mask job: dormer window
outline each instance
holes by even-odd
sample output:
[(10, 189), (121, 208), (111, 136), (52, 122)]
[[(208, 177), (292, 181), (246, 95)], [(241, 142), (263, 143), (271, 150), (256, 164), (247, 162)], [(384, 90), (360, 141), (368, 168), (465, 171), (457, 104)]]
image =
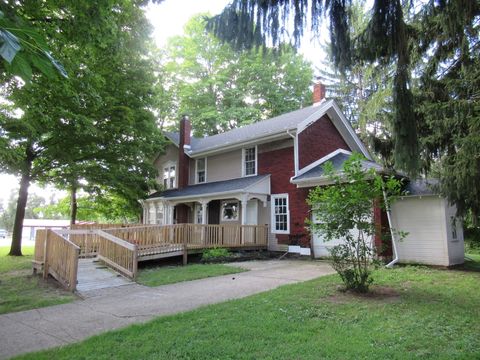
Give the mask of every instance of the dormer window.
[(243, 168), (242, 170), (243, 176), (252, 176), (257, 175), (257, 146), (249, 148), (244, 148), (242, 152), (243, 156)]
[(172, 162), (168, 162), (170, 163), (165, 164), (163, 168), (163, 185), (165, 189), (171, 189), (176, 187), (176, 164)]
[(206, 165), (207, 159), (205, 158), (201, 158), (203, 159), (197, 159), (196, 162), (196, 182), (199, 183), (197, 184), (206, 182)]

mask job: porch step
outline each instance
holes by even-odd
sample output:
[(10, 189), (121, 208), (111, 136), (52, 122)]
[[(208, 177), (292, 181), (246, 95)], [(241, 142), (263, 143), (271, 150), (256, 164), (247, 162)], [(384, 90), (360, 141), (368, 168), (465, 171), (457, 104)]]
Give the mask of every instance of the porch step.
[(131, 284), (133, 282), (110, 269), (101, 262), (91, 258), (89, 259), (79, 259), (77, 278), (77, 291), (80, 293), (100, 289), (114, 287)]

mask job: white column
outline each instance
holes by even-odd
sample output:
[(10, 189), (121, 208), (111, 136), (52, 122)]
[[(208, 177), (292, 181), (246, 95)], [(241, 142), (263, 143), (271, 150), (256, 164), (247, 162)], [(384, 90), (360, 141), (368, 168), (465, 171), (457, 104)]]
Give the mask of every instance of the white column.
[[(149, 207), (149, 211), (148, 209), (149, 214), (148, 219), (149, 217), (149, 224), (155, 224), (156, 212), (156, 207), (154, 202), (150, 202)], [(153, 217), (152, 214), (152, 209), (153, 211)]]
[(245, 196), (242, 196), (241, 205), (241, 225), (246, 225), (247, 221), (247, 205), (248, 199), (247, 195), (243, 195)]
[(146, 202), (142, 202), (143, 216), (143, 224), (148, 224), (148, 206)]
[(203, 200), (201, 201), (200, 201), (202, 208), (202, 224), (207, 224), (207, 209), (208, 201)]

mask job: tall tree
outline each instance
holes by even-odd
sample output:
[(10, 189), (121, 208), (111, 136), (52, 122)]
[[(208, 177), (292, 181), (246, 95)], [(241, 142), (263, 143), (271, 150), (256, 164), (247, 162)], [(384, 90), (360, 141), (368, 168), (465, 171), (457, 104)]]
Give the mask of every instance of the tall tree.
[(312, 78), (312, 69), (310, 64), (294, 52), (292, 47), (285, 46), (281, 54), (268, 49), (265, 53), (258, 51), (235, 51), (227, 44), (223, 44), (205, 29), (206, 23), (204, 16), (200, 15), (191, 19), (185, 27), (185, 35), (171, 38), (168, 43), (163, 55), (163, 83), (159, 90), (163, 94), (168, 93), (169, 102), (164, 103), (163, 108), (172, 109), (165, 115), (170, 122), (178, 117), (178, 113), (188, 113), (191, 117), (197, 136), (216, 134), (244, 124), (270, 117), (311, 104), (311, 93), (309, 88)]
[(151, 110), (153, 72), (147, 50), (149, 26), (137, 2), (104, 0), (98, 2), (54, 1), (42, 3), (34, 3), (22, 8), (33, 19), (49, 19), (43, 27), (50, 39), (49, 46), (65, 56), (62, 61), (71, 77), (68, 81), (50, 80), (41, 75), (33, 77), (31, 83), (25, 86), (12, 80), (6, 89), (5, 96), (21, 111), (21, 115), (8, 109), (4, 110), (0, 125), (0, 141), (6, 150), (0, 153), (2, 170), (21, 176), (21, 181), (10, 255), (21, 255), (21, 232), (30, 181), (56, 182), (75, 192), (82, 184), (93, 190), (108, 187), (125, 196), (132, 202), (148, 190), (148, 180), (155, 176), (150, 162), (151, 158), (161, 145), (159, 134)]
[[(392, 127), (395, 145), (395, 162), (397, 166), (413, 174), (417, 173), (419, 166), (417, 127), (417, 118), (414, 114), (411, 75), (413, 62), (429, 56), (432, 43), (429, 39), (432, 29), (420, 33), (410, 24), (413, 14), (425, 23), (434, 23), (438, 13), (442, 13), (442, 21), (449, 30), (438, 34), (446, 35), (440, 43), (450, 43), (457, 52), (461, 44), (455, 41), (461, 31), (468, 32), (468, 28), (478, 21), (480, 10), (480, 4), (478, 0), (411, 1), (404, 5), (401, 0), (375, 0), (367, 26), (361, 35), (353, 38), (351, 32), (351, 12), (352, 0), (284, 0), (269, 2), (258, 0), (234, 0), (223, 12), (212, 20), (209, 25), (216, 35), (238, 48), (249, 48), (253, 46), (260, 46), (270, 43), (278, 46), (290, 33), (288, 24), (293, 23), (293, 43), (298, 46), (309, 16), (313, 32), (318, 33), (320, 23), (324, 14), (329, 19), (332, 52), (335, 64), (339, 69), (343, 71), (359, 60), (394, 64), (395, 70), (393, 77), (393, 122)], [(416, 42), (423, 45), (415, 48)]]

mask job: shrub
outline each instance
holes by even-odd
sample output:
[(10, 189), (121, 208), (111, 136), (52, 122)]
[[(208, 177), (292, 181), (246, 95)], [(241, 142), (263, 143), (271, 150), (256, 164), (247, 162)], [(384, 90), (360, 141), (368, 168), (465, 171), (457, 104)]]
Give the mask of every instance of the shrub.
[(309, 222), (310, 230), (319, 234), (327, 241), (340, 238), (344, 240), (342, 244), (334, 246), (330, 251), (333, 262), (332, 266), (339, 274), (347, 288), (359, 292), (367, 292), (372, 281), (371, 274), (372, 260), (374, 260), (374, 251), (371, 242), (376, 230), (372, 208), (374, 201), (383, 198), (384, 190), (387, 194), (387, 201), (391, 202), (395, 196), (400, 194), (401, 182), (392, 177), (384, 177), (376, 173), (374, 169), (364, 170), (362, 166), (362, 157), (358, 154), (353, 154), (344, 164), (341, 172), (336, 172), (331, 162), (324, 164), (324, 171), (333, 184), (330, 186), (318, 187), (310, 191), (308, 201), (314, 216), (321, 221), (317, 223)]
[(217, 261), (223, 259), (224, 259), (230, 256), (230, 252), (227, 250), (228, 249), (215, 247), (215, 248), (204, 250), (202, 256), (202, 261), (204, 262), (208, 262)]

